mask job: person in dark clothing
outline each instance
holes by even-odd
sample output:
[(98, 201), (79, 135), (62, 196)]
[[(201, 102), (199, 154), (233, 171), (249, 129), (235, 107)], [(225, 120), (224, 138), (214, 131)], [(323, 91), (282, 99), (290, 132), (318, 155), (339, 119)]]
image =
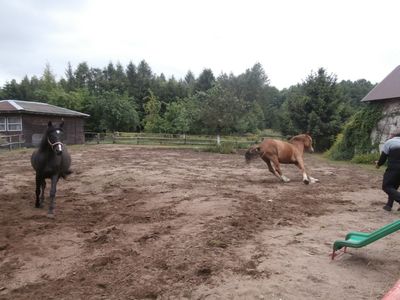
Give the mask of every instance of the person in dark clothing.
[(388, 196), (388, 200), (386, 204), (383, 209), (387, 211), (391, 211), (393, 206), (394, 201), (400, 203), (400, 193), (397, 189), (399, 188), (400, 184), (400, 133), (394, 135), (384, 143), (381, 154), (379, 160), (375, 162), (376, 164), (376, 168), (378, 168), (388, 161), (387, 168), (383, 176), (382, 189)]

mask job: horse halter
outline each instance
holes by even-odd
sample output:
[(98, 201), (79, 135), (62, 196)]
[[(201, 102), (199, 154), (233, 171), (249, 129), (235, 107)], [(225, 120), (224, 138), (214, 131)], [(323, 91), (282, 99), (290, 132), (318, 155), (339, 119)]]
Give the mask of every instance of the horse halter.
[(58, 145), (60, 145), (62, 147), (65, 145), (61, 142), (57, 142), (51, 143), (50, 139), (48, 137), (47, 140), (49, 144), (52, 148), (54, 151), (54, 147)]

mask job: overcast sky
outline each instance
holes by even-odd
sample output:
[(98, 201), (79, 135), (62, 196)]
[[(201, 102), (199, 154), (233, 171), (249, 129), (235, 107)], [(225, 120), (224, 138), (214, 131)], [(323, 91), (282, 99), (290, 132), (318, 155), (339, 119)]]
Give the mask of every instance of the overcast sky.
[(330, 73), (336, 74), (339, 80), (351, 80), (366, 79), (374, 83), (379, 82), (400, 63), (400, 0), (337, 0), (333, 1), (315, 0), (197, 0), (81, 0), (0, 0), (0, 86), (12, 79), (20, 80), (26, 75), (40, 77), (47, 62), (60, 80), (69, 61), (75, 69), (78, 63), (85, 61), (92, 67), (104, 68), (110, 61), (114, 63), (120, 62), (124, 67), (131, 61), (136, 65), (144, 59), (156, 74), (164, 73), (168, 77), (183, 78), (190, 69), (197, 77), (204, 68), (211, 68), (216, 77), (222, 72), (238, 75), (258, 62), (262, 64), (271, 84), (280, 89), (302, 82), (311, 72), (323, 67)]

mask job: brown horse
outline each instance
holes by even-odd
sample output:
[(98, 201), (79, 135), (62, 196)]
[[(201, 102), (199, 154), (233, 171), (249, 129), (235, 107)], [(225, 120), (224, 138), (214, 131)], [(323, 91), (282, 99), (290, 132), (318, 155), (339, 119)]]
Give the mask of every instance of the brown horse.
[(307, 175), (305, 169), (303, 155), (304, 150), (311, 152), (315, 151), (312, 146), (312, 139), (310, 135), (306, 134), (301, 134), (291, 138), (288, 142), (272, 139), (266, 139), (261, 144), (252, 146), (246, 151), (245, 156), (246, 162), (248, 163), (255, 158), (260, 157), (267, 163), (269, 171), (284, 182), (288, 182), (291, 180), (284, 175), (283, 175), (280, 167), (280, 163), (285, 164), (295, 164), (302, 172), (304, 184), (314, 183), (319, 181), (319, 180)]

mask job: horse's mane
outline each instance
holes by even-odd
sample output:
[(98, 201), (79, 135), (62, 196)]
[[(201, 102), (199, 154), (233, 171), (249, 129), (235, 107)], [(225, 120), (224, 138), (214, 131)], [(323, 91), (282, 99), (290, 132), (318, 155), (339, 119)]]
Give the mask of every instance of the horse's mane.
[(295, 141), (304, 141), (307, 136), (306, 134), (301, 134), (294, 136), (291, 138), (290, 138), (289, 142), (291, 143)]

